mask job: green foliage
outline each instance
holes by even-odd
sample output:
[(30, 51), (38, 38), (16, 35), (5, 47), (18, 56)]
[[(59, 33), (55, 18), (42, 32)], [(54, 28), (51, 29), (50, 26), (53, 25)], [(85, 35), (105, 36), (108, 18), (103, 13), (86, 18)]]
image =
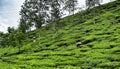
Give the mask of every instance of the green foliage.
[[(119, 69), (120, 67), (120, 54), (120, 37), (119, 33), (120, 29), (119, 25), (120, 22), (116, 23), (112, 23), (115, 19), (116, 21), (116, 15), (119, 20), (119, 18), (118, 17), (120, 13), (118, 12), (113, 12), (118, 9), (120, 5), (120, 1), (116, 1), (102, 6), (101, 7), (101, 8), (96, 7), (87, 11), (83, 11), (74, 15), (76, 17), (71, 16), (61, 19), (61, 21), (65, 23), (65, 27), (64, 25), (63, 28), (59, 28), (58, 26), (58, 34), (55, 35), (54, 34), (52, 28), (51, 30), (52, 23), (47, 25), (47, 26), (43, 27), (39, 30), (35, 30), (27, 33), (25, 34), (19, 30), (18, 35), (17, 33), (18, 36), (13, 38), (15, 38), (21, 40), (19, 41), (21, 45), (20, 50), (21, 48), (21, 53), (18, 53), (18, 46), (15, 47), (11, 46), (0, 48), (0, 66), (4, 69), (9, 69), (7, 68), (14, 69)], [(89, 15), (93, 15), (93, 10), (96, 9), (101, 12), (99, 12), (96, 17), (92, 17)], [(82, 48), (77, 48), (76, 45), (76, 41), (79, 40), (82, 42)], [(13, 37), (16, 31), (10, 35), (8, 34), (2, 35), (3, 38), (8, 37), (8, 36)], [(94, 18), (97, 19), (96, 24), (93, 24), (93, 20)], [(33, 41), (33, 37), (36, 36), (35, 40), (37, 41), (35, 42)], [(39, 31), (41, 31), (40, 35), (42, 36), (39, 39)], [(108, 6), (112, 7), (110, 9), (106, 8), (104, 8)], [(81, 19), (82, 18), (85, 20), (81, 21)], [(38, 43), (41, 42), (41, 43), (39, 46)], [(26, 39), (26, 35), (30, 37), (27, 37)], [(12, 37), (11, 39), (14, 40)], [(82, 15), (82, 17), (79, 16)], [(6, 43), (5, 40), (4, 43)], [(116, 6), (118, 7), (113, 7)], [(69, 21), (67, 20), (70, 19)]]
[(66, 0), (65, 3), (64, 9), (68, 11), (70, 15), (71, 12), (75, 13), (74, 12), (76, 8), (76, 6), (78, 2), (78, 0)]
[(101, 0), (86, 0), (86, 6), (89, 8), (91, 8), (97, 5), (100, 5)]

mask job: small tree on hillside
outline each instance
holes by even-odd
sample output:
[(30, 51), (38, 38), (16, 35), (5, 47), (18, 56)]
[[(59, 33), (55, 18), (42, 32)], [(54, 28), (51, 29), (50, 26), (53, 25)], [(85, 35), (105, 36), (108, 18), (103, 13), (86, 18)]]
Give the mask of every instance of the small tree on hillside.
[(15, 33), (16, 33), (14, 28), (12, 27), (13, 28), (9, 27), (8, 28), (8, 39), (5, 41), (9, 42), (7, 44), (10, 46), (14, 46), (15, 48), (16, 44), (16, 37)]
[(16, 41), (18, 45), (18, 53), (21, 53), (21, 49), (22, 43), (24, 39), (25, 35), (24, 34), (21, 30), (18, 29), (16, 34), (16, 38), (17, 40)]
[(9, 27), (8, 28), (7, 30), (9, 34), (10, 33), (14, 32), (15, 29), (12, 27), (13, 28)]

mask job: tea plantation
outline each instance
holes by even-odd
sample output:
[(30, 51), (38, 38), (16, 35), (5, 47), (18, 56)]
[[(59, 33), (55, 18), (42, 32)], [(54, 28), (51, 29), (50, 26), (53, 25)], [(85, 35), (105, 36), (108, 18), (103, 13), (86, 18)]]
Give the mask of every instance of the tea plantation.
[[(0, 69), (120, 69), (120, 1), (115, 1), (110, 3), (102, 5), (99, 7), (91, 8), (93, 9), (84, 10), (78, 13), (64, 18), (60, 20), (62, 27), (58, 27), (58, 32), (54, 34), (54, 30), (51, 26), (55, 23), (51, 23), (43, 27), (42, 28), (40, 34), (40, 38), (38, 38), (39, 34), (39, 30), (35, 30), (31, 32), (27, 33), (29, 37), (25, 40), (23, 42), (21, 49), (21, 53), (18, 53), (18, 47), (14, 47), (10, 46), (4, 48), (0, 48)], [(82, 43), (81, 48), (77, 48), (76, 43), (78, 40)], [(34, 43), (33, 39), (29, 36), (35, 36), (36, 38)]]

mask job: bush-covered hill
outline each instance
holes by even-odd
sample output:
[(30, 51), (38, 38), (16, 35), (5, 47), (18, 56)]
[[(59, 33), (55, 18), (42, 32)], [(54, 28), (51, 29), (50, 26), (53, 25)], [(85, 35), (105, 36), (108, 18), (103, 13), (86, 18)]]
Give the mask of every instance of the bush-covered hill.
[[(39, 39), (39, 30), (36, 30), (28, 33), (29, 38), (23, 41), (23, 43), (21, 49), (21, 53), (18, 53), (18, 48), (16, 47), (9, 46), (4, 48), (0, 48), (0, 69), (120, 69), (120, 21), (120, 1), (114, 1), (116, 2), (109, 3), (89, 10), (81, 11), (81, 12), (71, 16), (61, 19), (62, 27), (58, 27), (58, 31), (55, 35), (54, 33), (54, 29), (52, 27), (53, 23), (47, 25), (42, 28), (40, 34), (41, 32), (41, 36)], [(78, 41), (78, 40), (82, 42), (82, 48), (77, 48), (76, 45), (76, 41)], [(36, 35), (36, 40), (34, 43), (32, 37)], [(93, 12), (98, 12), (96, 13)]]

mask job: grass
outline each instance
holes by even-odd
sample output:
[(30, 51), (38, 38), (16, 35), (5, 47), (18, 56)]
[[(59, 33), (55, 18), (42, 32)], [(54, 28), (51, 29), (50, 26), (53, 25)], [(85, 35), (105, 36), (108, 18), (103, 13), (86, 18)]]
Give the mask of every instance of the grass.
[[(0, 67), (3, 69), (120, 69), (120, 34), (119, 36), (120, 30), (120, 21), (119, 23), (120, 18), (116, 19), (116, 16), (120, 16), (120, 11), (119, 7), (120, 1), (114, 1), (116, 2), (109, 3), (101, 6), (101, 8), (96, 7), (90, 10), (83, 11), (74, 15), (75, 16), (69, 16), (60, 20), (62, 21), (64, 26), (58, 30), (58, 34), (54, 34), (53, 31), (50, 26), (52, 25), (52, 23), (42, 28), (41, 36), (40, 40), (39, 38), (37, 38), (36, 39), (36, 42), (32, 42), (32, 41), (30, 38), (23, 41), (24, 42), (22, 47), (21, 48), (22, 53), (20, 54), (18, 54), (18, 48), (9, 46), (4, 48), (0, 48)], [(93, 15), (92, 12), (93, 9), (97, 9), (99, 12), (96, 17), (92, 17), (88, 15)], [(82, 48), (77, 48), (76, 45), (76, 41), (79, 40), (82, 42)], [(36, 30), (31, 32), (30, 31), (29, 35), (36, 35), (36, 37), (38, 37), (39, 33), (38, 34), (38, 30)], [(93, 20), (96, 19), (96, 23), (94, 25)], [(41, 43), (39, 46), (39, 42)], [(82, 15), (81, 17), (79, 16)]]

